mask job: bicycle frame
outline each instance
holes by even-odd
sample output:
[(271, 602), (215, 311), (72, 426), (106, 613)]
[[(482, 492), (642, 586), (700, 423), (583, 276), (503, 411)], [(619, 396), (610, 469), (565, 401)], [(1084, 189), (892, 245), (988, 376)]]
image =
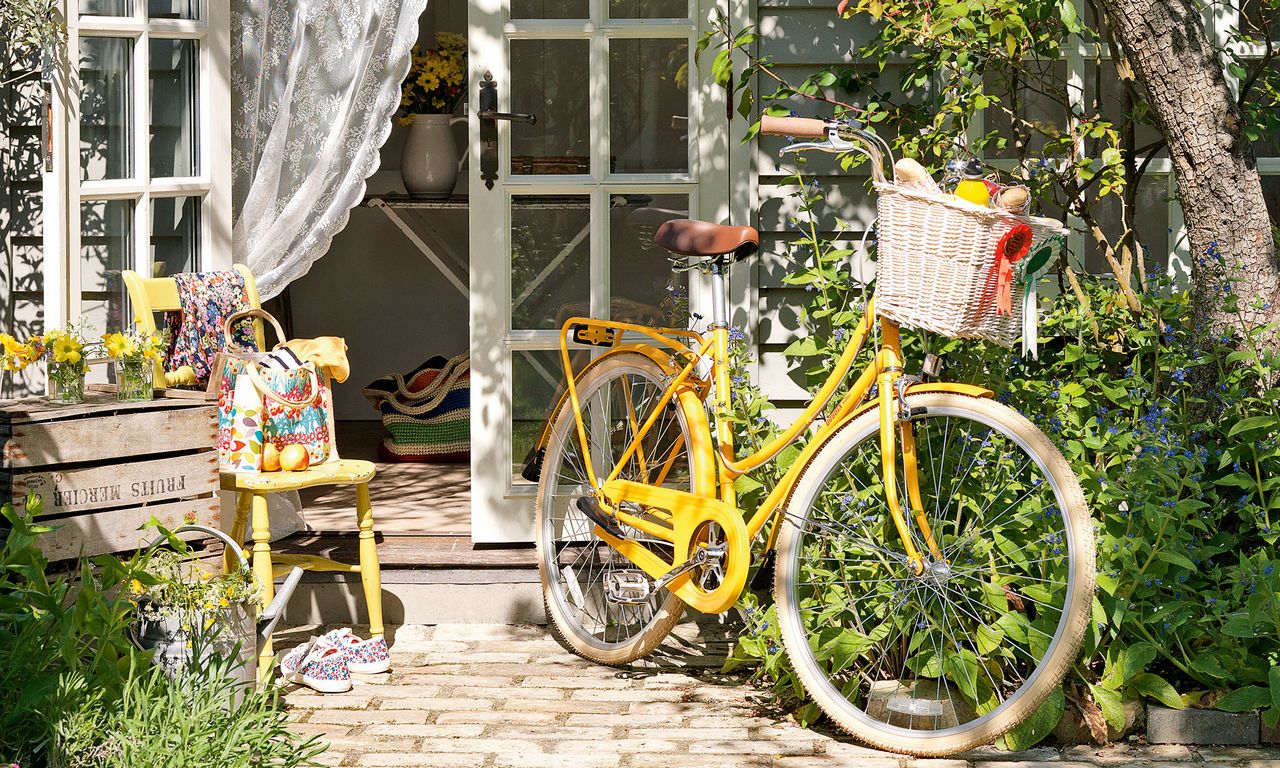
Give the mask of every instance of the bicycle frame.
[[(567, 387), (585, 470), (596, 497), (621, 523), (676, 545), (676, 562), (668, 563), (635, 541), (618, 539), (596, 525), (595, 533), (656, 579), (681, 564), (700, 542), (694, 540), (700, 523), (716, 522), (726, 534), (728, 566), (721, 587), (710, 594), (697, 589), (686, 574), (672, 581), (671, 588), (692, 607), (711, 613), (731, 607), (744, 586), (750, 543), (772, 522), (765, 547), (775, 547), (781, 510), (809, 458), (844, 424), (873, 407), (879, 407), (882, 480), (887, 503), (905, 555), (918, 574), (924, 570), (924, 557), (915, 544), (899, 501), (896, 458), (901, 447), (903, 475), (912, 516), (932, 558), (942, 558), (926, 518), (920, 496), (911, 420), (898, 411), (904, 391), (949, 391), (977, 397), (991, 397), (990, 390), (962, 384), (903, 382), (903, 357), (898, 328), (893, 322), (876, 316), (873, 297), (828, 378), (794, 422), (771, 442), (747, 456), (737, 457), (731, 428), (728, 360), (729, 332), (726, 323), (714, 323), (707, 338), (688, 331), (676, 331), (583, 317), (569, 318), (559, 337)], [(569, 356), (569, 335), (599, 345), (606, 341), (617, 351), (639, 352), (660, 363), (668, 380), (662, 395), (644, 424), (637, 424), (633, 406), (628, 404), (632, 439), (606, 477), (597, 477)], [(673, 398), (683, 408), (690, 425), (690, 454), (699, 454), (701, 475), (694, 478), (695, 494), (660, 487), (681, 445), (678, 440), (655, 479), (643, 484), (618, 478), (633, 456), (643, 469), (652, 457), (644, 457), (642, 442)], [(877, 324), (880, 331), (879, 350), (820, 426), (779, 483), (745, 522), (737, 507), (734, 480), (772, 460), (817, 421), (851, 371), (853, 363)], [(697, 365), (709, 355), (715, 394), (714, 436), (702, 408), (707, 383), (696, 376)], [(641, 504), (659, 523), (627, 512), (623, 500)], [(620, 343), (627, 332), (643, 334), (661, 345)], [(878, 388), (874, 400), (863, 404), (873, 384)], [(675, 335), (691, 341), (692, 347), (676, 339)]]

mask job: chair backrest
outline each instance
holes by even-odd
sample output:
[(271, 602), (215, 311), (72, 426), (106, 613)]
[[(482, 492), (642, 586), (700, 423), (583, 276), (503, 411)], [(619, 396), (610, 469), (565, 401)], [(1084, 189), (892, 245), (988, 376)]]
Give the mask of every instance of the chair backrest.
[[(180, 302), (175, 281), (172, 277), (154, 278), (143, 278), (137, 271), (123, 270), (122, 276), (133, 310), (136, 327), (141, 331), (157, 331), (156, 313), (180, 310)], [(246, 265), (236, 264), (232, 268), (243, 276), (250, 308), (260, 308), (261, 304), (254, 277)], [(265, 349), (265, 337), (262, 319), (253, 319), (254, 332), (259, 349)], [(157, 360), (157, 382), (165, 381), (163, 364)]]

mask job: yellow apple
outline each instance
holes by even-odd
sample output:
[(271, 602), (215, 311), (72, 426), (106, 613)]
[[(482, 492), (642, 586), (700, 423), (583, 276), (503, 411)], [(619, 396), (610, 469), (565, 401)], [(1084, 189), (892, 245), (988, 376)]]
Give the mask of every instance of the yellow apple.
[(274, 443), (270, 442), (266, 442), (263, 447), (263, 454), (262, 459), (263, 471), (270, 472), (279, 471), (281, 467), (280, 453)]
[(292, 444), (285, 447), (280, 453), (279, 460), (281, 468), (288, 471), (298, 471), (305, 470), (309, 465), (309, 454), (304, 446), (297, 444)]

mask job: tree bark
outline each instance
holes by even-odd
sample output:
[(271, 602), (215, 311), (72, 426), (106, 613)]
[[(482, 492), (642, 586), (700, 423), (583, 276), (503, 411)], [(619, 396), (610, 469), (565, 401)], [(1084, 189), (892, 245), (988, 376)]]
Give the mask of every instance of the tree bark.
[(1099, 0), (1110, 26), (1139, 82), (1144, 86), (1168, 145), (1192, 254), (1192, 304), (1197, 320), (1207, 321), (1202, 338), (1208, 339), (1213, 330), (1238, 322), (1224, 307), (1223, 286), (1229, 279), (1248, 323), (1268, 323), (1280, 318), (1280, 273), (1254, 151), (1243, 131), (1243, 120), (1225, 80), (1222, 63), (1206, 35), (1200, 4), (1195, 0)]

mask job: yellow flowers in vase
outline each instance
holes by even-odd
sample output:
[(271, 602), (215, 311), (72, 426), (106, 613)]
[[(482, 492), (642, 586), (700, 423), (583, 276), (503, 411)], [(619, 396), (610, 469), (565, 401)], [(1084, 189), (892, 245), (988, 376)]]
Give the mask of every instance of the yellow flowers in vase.
[(153, 380), (156, 361), (162, 358), (168, 342), (167, 332), (133, 330), (103, 334), (102, 341), (107, 356), (115, 362), (119, 400), (125, 402), (150, 400), (153, 396)]
[(421, 51), (416, 45), (412, 52), (412, 67), (402, 86), (401, 115), (400, 122), (405, 125), (413, 123), (415, 114), (452, 114), (465, 92), (466, 75), (465, 64), (467, 52), (467, 41), (463, 35), (439, 31), (436, 35), (437, 47)]

